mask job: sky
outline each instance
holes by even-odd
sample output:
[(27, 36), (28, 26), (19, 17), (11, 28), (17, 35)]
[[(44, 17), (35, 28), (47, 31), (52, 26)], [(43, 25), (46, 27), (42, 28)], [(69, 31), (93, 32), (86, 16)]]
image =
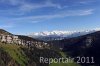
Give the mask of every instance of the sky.
[(84, 30), (89, 30), (97, 28), (100, 28), (100, 0), (0, 0), (0, 28), (8, 31), (15, 34), (25, 34), (35, 32), (50, 31), (59, 30), (63, 31)]

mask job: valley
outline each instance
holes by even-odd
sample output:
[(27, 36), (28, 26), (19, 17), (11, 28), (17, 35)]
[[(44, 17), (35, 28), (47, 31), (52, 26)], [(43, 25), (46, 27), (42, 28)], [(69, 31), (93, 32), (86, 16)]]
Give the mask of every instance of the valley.
[[(2, 36), (1, 36), (0, 47), (0, 66), (98, 66), (100, 62), (99, 58), (100, 54), (99, 50), (100, 48), (100, 44), (99, 46), (100, 42), (99, 43), (100, 39), (100, 33), (99, 31), (84, 35), (76, 37), (70, 38), (65, 38), (61, 40), (42, 41), (42, 40), (35, 39), (27, 36), (17, 35), (12, 34), (4, 30), (0, 30), (0, 35), (1, 35), (6, 36), (18, 36), (17, 40), (20, 39), (20, 40), (24, 40), (25, 41), (20, 43), (20, 44), (16, 42), (17, 41), (12, 39), (8, 42), (9, 39), (6, 39), (6, 37), (4, 42), (2, 42)], [(78, 59), (73, 60), (73, 63), (50, 63), (52, 64), (46, 63), (40, 63), (40, 57), (49, 58), (55, 59), (56, 58), (63, 58), (74, 57), (72, 58), (80, 57), (84, 57), (88, 58), (86, 57), (92, 58), (93, 56), (94, 63), (77, 63), (77, 61)], [(27, 41), (29, 41), (32, 43), (27, 43)]]

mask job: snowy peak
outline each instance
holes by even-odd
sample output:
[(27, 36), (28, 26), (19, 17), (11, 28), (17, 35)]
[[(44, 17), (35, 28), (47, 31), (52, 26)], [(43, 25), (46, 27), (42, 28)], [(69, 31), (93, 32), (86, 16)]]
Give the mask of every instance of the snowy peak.
[(38, 36), (48, 36), (55, 35), (55, 36), (68, 35), (73, 33), (75, 32), (67, 31), (54, 31), (48, 32), (50, 31), (43, 31), (45, 32), (33, 33), (29, 35)]
[(30, 34), (30, 36), (35, 37), (39, 37), (37, 36), (41, 37), (39, 36), (45, 36), (43, 37), (48, 36), (56, 37), (54, 36), (66, 37), (72, 35), (77, 35), (75, 34), (79, 35), (83, 35), (97, 31), (98, 30), (88, 30), (84, 31), (50, 31), (52, 32), (47, 31), (35, 33)]
[(47, 31), (34, 33), (31, 33), (29, 36), (39, 40), (49, 41), (54, 40), (59, 40), (57, 39), (62, 38), (60, 40), (64, 39), (65, 38), (70, 38), (84, 35), (98, 31), (100, 31), (100, 30), (96, 29), (95, 30), (91, 30), (77, 31), (56, 31), (58, 30), (54, 31), (50, 31), (52, 32)]

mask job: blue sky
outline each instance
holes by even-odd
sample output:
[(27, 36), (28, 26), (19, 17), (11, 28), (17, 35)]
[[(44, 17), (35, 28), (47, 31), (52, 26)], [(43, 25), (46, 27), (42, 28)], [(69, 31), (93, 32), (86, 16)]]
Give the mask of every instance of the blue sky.
[(100, 28), (100, 0), (0, 0), (0, 28), (5, 29), (15, 34), (23, 34), (35, 32), (47, 31), (60, 30), (72, 31), (75, 30), (89, 30), (97, 28)]

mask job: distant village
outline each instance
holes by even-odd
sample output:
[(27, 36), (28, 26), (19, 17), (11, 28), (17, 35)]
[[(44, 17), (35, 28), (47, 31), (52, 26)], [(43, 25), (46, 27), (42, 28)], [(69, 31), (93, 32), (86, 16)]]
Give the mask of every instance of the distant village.
[(0, 42), (7, 44), (15, 44), (24, 46), (33, 47), (31, 46), (36, 47), (41, 49), (44, 48), (48, 48), (49, 46), (49, 44), (42, 41), (36, 41), (28, 40), (20, 39), (19, 36), (13, 35), (5, 35), (1, 34), (0, 37)]

